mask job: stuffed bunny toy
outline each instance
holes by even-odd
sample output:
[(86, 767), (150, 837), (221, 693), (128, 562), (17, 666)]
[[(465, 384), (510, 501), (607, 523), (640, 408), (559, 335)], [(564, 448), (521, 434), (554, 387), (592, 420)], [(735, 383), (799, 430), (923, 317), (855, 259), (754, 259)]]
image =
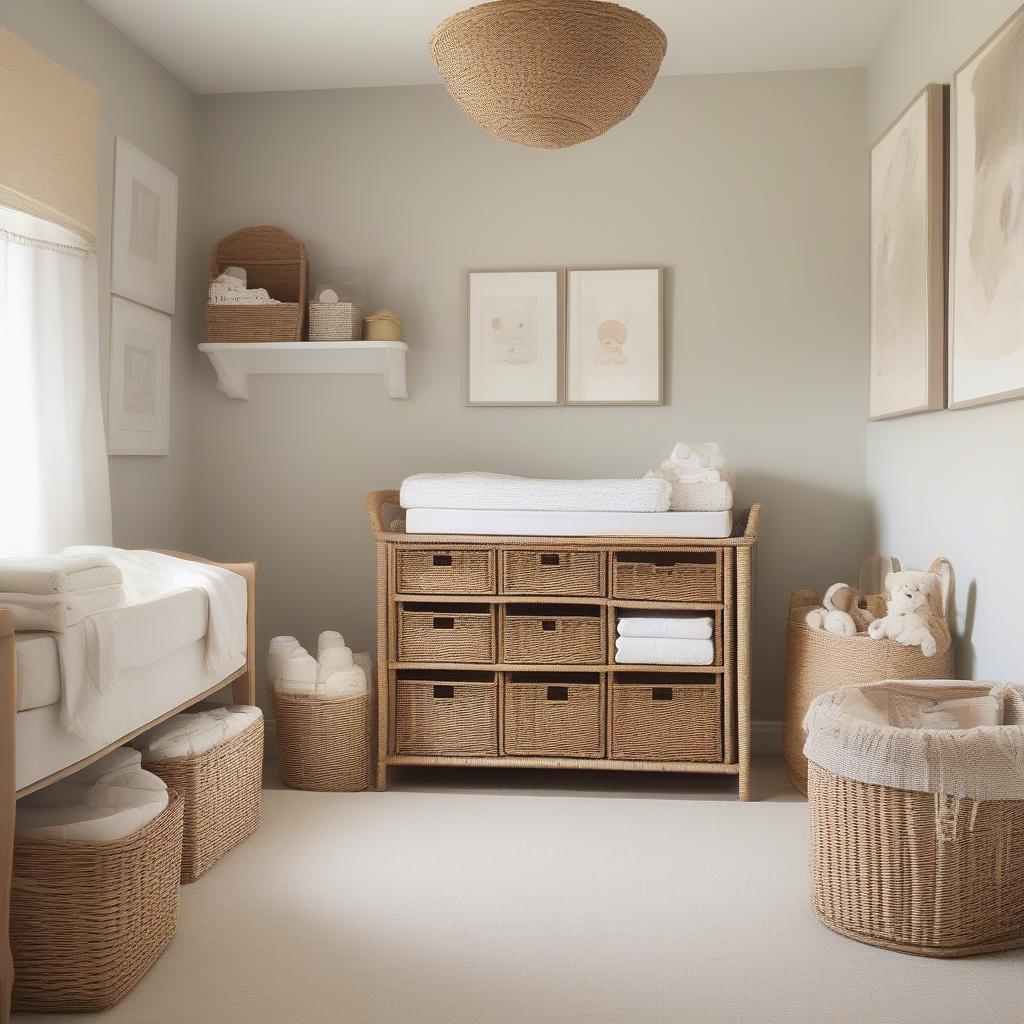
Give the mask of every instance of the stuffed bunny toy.
[(888, 572), (885, 581), (887, 596), (886, 616), (873, 621), (867, 629), (873, 639), (891, 639), (904, 646), (920, 646), (923, 655), (930, 657), (937, 653), (937, 642), (929, 625), (936, 619), (942, 617), (942, 589), (939, 575), (933, 572), (919, 571)]
[(844, 583), (836, 583), (827, 590), (824, 596), (822, 607), (814, 609), (807, 613), (804, 621), (811, 627), (842, 635), (852, 636), (867, 629), (874, 620), (872, 613), (866, 609), (860, 607), (861, 595), (852, 587)]

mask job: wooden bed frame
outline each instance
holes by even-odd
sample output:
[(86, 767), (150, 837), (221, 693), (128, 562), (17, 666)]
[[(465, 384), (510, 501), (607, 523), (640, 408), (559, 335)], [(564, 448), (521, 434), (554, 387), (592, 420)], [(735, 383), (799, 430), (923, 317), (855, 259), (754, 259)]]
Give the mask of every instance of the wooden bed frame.
[(203, 700), (226, 686), (231, 685), (233, 703), (255, 705), (255, 578), (258, 571), (258, 563), (220, 563), (181, 552), (165, 551), (161, 553), (220, 567), (235, 572), (247, 581), (247, 644), (245, 665), (210, 688), (114, 741), (93, 754), (19, 790), (15, 790), (17, 694), (15, 636), (12, 613), (0, 607), (0, 1024), (9, 1024), (11, 1017), (11, 996), (13, 985), (13, 963), (9, 933), (10, 897), (14, 839), (15, 805), (18, 798), (45, 787), (85, 767), (168, 718)]

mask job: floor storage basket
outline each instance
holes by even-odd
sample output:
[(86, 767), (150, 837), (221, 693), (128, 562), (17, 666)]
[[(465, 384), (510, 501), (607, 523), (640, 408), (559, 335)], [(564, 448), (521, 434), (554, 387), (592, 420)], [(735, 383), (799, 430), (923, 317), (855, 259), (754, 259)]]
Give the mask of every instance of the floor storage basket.
[(144, 768), (160, 777), (184, 799), (184, 812), (181, 881), (187, 883), (194, 881), (215, 865), (222, 857), (251, 834), (260, 824), (264, 738), (264, 723), (261, 715), (239, 734), (216, 747), (196, 756), (144, 762)]
[(370, 703), (367, 691), (353, 696), (327, 697), (275, 692), (273, 696), (277, 737), (279, 772), (282, 783), (296, 789), (339, 792), (356, 792), (369, 788), (372, 768), (372, 753), (369, 741), (368, 719)]
[(396, 750), (403, 754), (422, 756), (496, 755), (498, 751), (498, 689), (494, 674), (481, 672), (408, 672), (401, 672), (396, 682)]
[[(907, 953), (936, 957), (958, 957), (1024, 946), (1024, 799), (1005, 799), (1006, 795), (1024, 796), (1018, 761), (1024, 748), (1024, 690), (1017, 691), (1015, 714), (1008, 716), (1007, 734), (994, 742), (994, 728), (959, 730), (903, 729), (859, 723), (849, 732), (841, 724), (843, 694), (884, 688), (902, 694), (925, 693), (940, 700), (989, 693), (989, 685), (910, 684), (893, 682), (840, 691), (817, 699), (807, 717), (812, 736), (808, 743), (811, 871), (814, 908), (821, 921), (835, 931), (865, 943)], [(906, 762), (900, 762), (900, 750), (920, 753)], [(851, 777), (856, 774), (885, 779), (888, 784)], [(960, 767), (943, 765), (952, 750)]]
[(80, 842), (32, 839), (14, 841), (10, 931), (14, 962), (13, 1004), (16, 1010), (90, 1012), (108, 1009), (126, 995), (151, 967), (174, 935), (177, 920), (184, 801), (172, 791), (167, 808), (146, 826), (130, 836), (110, 842)]

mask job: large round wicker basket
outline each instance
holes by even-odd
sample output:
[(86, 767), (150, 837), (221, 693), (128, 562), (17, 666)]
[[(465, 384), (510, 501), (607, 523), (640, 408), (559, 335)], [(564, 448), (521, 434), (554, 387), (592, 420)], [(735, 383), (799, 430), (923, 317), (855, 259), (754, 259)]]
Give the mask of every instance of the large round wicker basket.
[(565, 148), (597, 137), (630, 115), (652, 86), (667, 48), (666, 36), (652, 21), (631, 10), (600, 0), (497, 0), (458, 12), (440, 24), (430, 39), (429, 49), (449, 91), (464, 113), (481, 128), (507, 141), (537, 148)]

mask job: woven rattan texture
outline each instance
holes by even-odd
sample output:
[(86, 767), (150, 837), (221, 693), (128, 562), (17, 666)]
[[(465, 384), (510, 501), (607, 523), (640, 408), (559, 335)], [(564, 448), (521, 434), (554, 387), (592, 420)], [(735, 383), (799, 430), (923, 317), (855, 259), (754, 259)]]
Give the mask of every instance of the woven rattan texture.
[(599, 552), (552, 552), (513, 549), (503, 551), (501, 556), (502, 592), (508, 594), (591, 596), (600, 597), (605, 595), (605, 560)]
[(511, 755), (598, 758), (605, 755), (603, 683), (574, 684), (540, 683), (507, 681), (504, 687), (503, 710), (504, 753)]
[(717, 553), (711, 561), (696, 561), (682, 557), (672, 564), (661, 564), (653, 557), (649, 560), (626, 560), (619, 558), (613, 559), (613, 594), (616, 598), (651, 601), (712, 602), (721, 600), (721, 555)]
[(497, 730), (497, 684), (438, 683), (432, 680), (401, 680), (396, 687), (396, 750), (403, 754), (463, 754), (494, 755), (498, 753)]
[(606, 646), (603, 615), (586, 616), (560, 612), (555, 605), (550, 611), (540, 610), (535, 614), (520, 614), (515, 606), (503, 606), (502, 613), (503, 661), (509, 663), (536, 664), (604, 664), (606, 655)]
[(611, 754), (613, 758), (659, 761), (718, 761), (722, 759), (721, 694), (718, 684), (690, 685), (672, 685), (653, 677), (648, 685), (616, 684), (610, 687), (612, 705)]
[(398, 618), (398, 660), (409, 662), (484, 663), (493, 662), (495, 655), (494, 616), (490, 609), (474, 612), (418, 610), (416, 604), (400, 607)]
[(419, 594), (493, 594), (495, 589), (494, 551), (490, 550), (426, 549), (411, 548), (396, 550), (396, 567), (397, 589), (400, 593)]

